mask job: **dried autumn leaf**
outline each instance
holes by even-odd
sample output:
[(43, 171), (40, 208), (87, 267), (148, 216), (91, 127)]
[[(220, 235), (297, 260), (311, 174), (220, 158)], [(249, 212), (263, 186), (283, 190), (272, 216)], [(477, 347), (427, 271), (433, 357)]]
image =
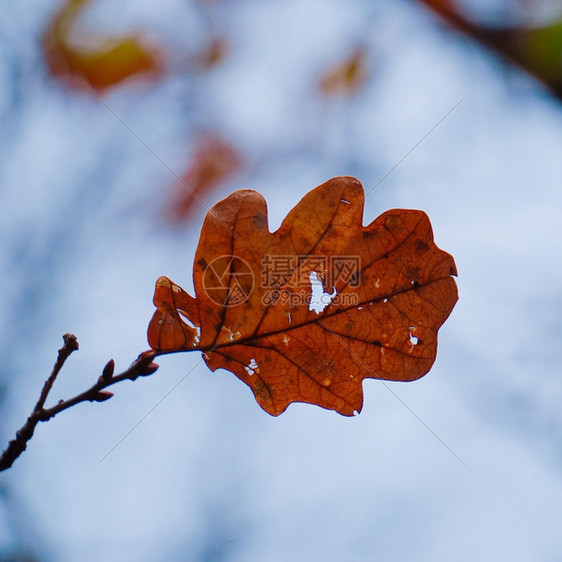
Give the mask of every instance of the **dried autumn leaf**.
[[(425, 375), (435, 361), (438, 329), (447, 318), (457, 299), (454, 259), (435, 245), (429, 220), (423, 211), (396, 209), (385, 212), (366, 227), (362, 226), (364, 193), (361, 183), (352, 177), (333, 178), (308, 193), (288, 215), (276, 232), (269, 232), (266, 202), (259, 193), (249, 190), (237, 191), (213, 207), (205, 219), (194, 263), (195, 299), (164, 276), (157, 281), (154, 303), (157, 308), (148, 328), (149, 345), (158, 353), (200, 350), (210, 370), (228, 369), (251, 388), (261, 408), (273, 415), (281, 414), (291, 402), (308, 402), (349, 416), (363, 408), (362, 382), (366, 377), (407, 382)], [(318, 280), (322, 279), (325, 301), (331, 301), (320, 313), (307, 303), (313, 290), (318, 293)], [(283, 263), (289, 266), (272, 268), (276, 257), (278, 266)]]
[(147, 47), (139, 36), (134, 35), (120, 38), (106, 39), (93, 51), (71, 45), (70, 37), (73, 26), (90, 0), (69, 0), (56, 14), (47, 28), (43, 38), (43, 48), (48, 68), (52, 75), (64, 80), (72, 87), (100, 92), (118, 84), (130, 77), (142, 74), (158, 74), (162, 71), (160, 57), (153, 48)]
[(355, 48), (351, 54), (342, 62), (330, 69), (320, 78), (319, 87), (320, 91), (325, 95), (329, 96), (334, 95), (349, 95), (354, 93), (360, 89), (366, 82), (369, 78), (370, 74), (367, 63), (367, 51), (363, 48)]
[(171, 206), (168, 212), (168, 218), (172, 221), (177, 222), (188, 218), (194, 204), (201, 201), (205, 194), (217, 187), (238, 171), (242, 165), (242, 158), (236, 149), (225, 140), (214, 134), (200, 135), (196, 142), (196, 147), (188, 169), (183, 177), (182, 182), (177, 184), (175, 195)]

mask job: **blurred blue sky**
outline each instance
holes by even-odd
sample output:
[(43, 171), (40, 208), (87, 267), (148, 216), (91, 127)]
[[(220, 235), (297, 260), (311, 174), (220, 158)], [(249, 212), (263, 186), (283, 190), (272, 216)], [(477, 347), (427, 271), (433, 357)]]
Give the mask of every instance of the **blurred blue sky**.
[[(562, 117), (559, 104), (532, 81), (505, 66), (466, 39), (454, 35), (413, 2), (216, 0), (205, 8), (193, 1), (94, 2), (75, 33), (81, 41), (86, 34), (141, 30), (166, 53), (171, 66), (162, 81), (125, 83), (101, 98), (69, 90), (48, 76), (38, 41), (59, 1), (34, 0), (2, 7), (0, 15), (0, 269), (1, 439), (6, 443), (31, 411), (66, 331), (77, 334), (81, 347), (61, 373), (50, 399), (69, 397), (89, 386), (111, 356), (122, 370), (145, 348), (155, 280), (163, 274), (192, 291), (191, 266), (205, 209), (202, 205), (185, 228), (170, 226), (163, 217), (177, 176), (187, 169), (194, 131), (217, 130), (244, 154), (246, 170), (204, 199), (209, 206), (238, 188), (258, 189), (268, 201), (273, 229), (308, 190), (336, 175), (355, 175), (369, 192), (365, 207), (365, 224), (392, 207), (421, 208), (431, 217), (437, 244), (456, 258), (460, 300), (442, 330), (436, 364), (427, 376), (411, 384), (364, 382), (365, 404), (361, 415), (349, 419), (313, 406), (294, 404), (278, 419), (261, 411), (248, 388), (226, 371), (209, 372), (196, 354), (162, 358), (156, 375), (115, 387), (115, 398), (103, 404), (79, 405), (39, 428), (28, 450), (0, 480), (0, 560), (25, 551), (42, 561), (341, 561), (558, 560), (561, 552), (562, 478), (562, 409), (560, 287), (562, 283)], [(368, 49), (373, 78), (351, 98), (325, 99), (318, 94), (317, 83), (322, 72), (345, 57), (357, 43)], [(210, 23), (231, 44), (228, 58), (206, 74), (182, 66), (208, 38)], [(97, 462), (178, 383), (176, 387), (106, 459)], [(404, 155), (449, 114), (402, 162)]]

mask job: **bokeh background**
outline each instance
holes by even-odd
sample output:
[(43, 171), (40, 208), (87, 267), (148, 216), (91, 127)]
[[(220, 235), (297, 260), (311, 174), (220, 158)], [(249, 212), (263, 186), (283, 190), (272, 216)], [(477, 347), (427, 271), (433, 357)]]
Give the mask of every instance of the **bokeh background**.
[[(560, 7), (550, 2), (457, 2), (476, 27), (505, 30), (495, 47), (457, 31), (427, 7), (446, 9), (452, 2), (337, 0), (230, 0), (90, 1), (31, 0), (3, 5), (0, 11), (0, 437), (5, 444), (31, 411), (66, 331), (77, 334), (81, 347), (64, 367), (49, 400), (69, 397), (91, 385), (110, 357), (121, 371), (145, 348), (155, 279), (164, 274), (191, 291), (191, 265), (206, 208), (238, 188), (256, 188), (268, 199), (272, 230), (308, 190), (336, 175), (358, 176), (367, 190), (365, 223), (392, 207), (420, 208), (430, 214), (437, 243), (457, 259), (460, 300), (441, 332), (437, 361), (428, 376), (409, 384), (366, 381), (364, 411), (349, 419), (310, 405), (294, 404), (276, 419), (260, 410), (248, 388), (226, 371), (209, 372), (196, 353), (161, 358), (157, 374), (115, 387), (115, 397), (102, 404), (82, 404), (39, 426), (27, 452), (0, 479), (0, 560), (5, 561), (340, 561), (559, 560), (562, 549), (562, 408), (560, 290), (562, 282), (562, 117), (555, 78), (562, 70)], [(521, 59), (542, 81), (496, 56), (518, 37), (525, 48), (521, 27), (535, 30), (533, 48)], [(126, 36), (130, 42), (111, 56), (109, 40)], [(178, 179), (201, 191), (193, 202)]]

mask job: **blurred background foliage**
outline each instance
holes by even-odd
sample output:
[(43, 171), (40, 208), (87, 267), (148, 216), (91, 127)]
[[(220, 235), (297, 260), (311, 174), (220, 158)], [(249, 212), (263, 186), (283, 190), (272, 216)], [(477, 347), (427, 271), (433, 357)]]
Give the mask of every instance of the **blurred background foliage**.
[[(74, 326), (76, 315), (95, 316), (96, 303), (105, 302), (122, 320), (107, 328), (107, 337), (119, 349), (121, 334), (134, 324), (131, 342), (139, 342), (151, 312), (149, 296), (136, 317), (132, 313), (139, 291), (128, 297), (117, 287), (130, 282), (126, 276), (156, 255), (164, 244), (177, 256), (188, 238), (194, 246), (205, 210), (234, 187), (272, 185), (267, 197), (273, 207), (285, 199), (281, 186), (297, 175), (301, 186), (313, 187), (329, 175), (354, 174), (372, 187), (390, 168), (384, 146), (402, 135), (399, 121), (394, 131), (380, 129), (375, 144), (366, 147), (361, 136), (372, 103), (403, 100), (404, 121), (415, 111), (417, 101), (406, 94), (419, 75), (413, 62), (412, 76), (390, 77), (408, 35), (433, 35), (445, 50), (449, 45), (461, 68), (475, 51), (502, 62), (499, 71), (508, 97), (549, 95), (558, 104), (562, 98), (562, 6), (546, 0), (409, 0), (391, 7), (385, 2), (350, 2), (343, 8), (331, 3), (290, 2), (290, 8), (270, 12), (261, 2), (226, 0), (125, 3), (118, 7), (107, 0), (37, 0), (18, 7), (3, 5), (0, 19), (2, 158), (1, 178), (5, 197), (26, 199), (25, 212), (9, 218), (19, 226), (4, 224), (3, 359), (0, 371), (2, 417), (1, 436), (7, 442), (18, 418), (32, 406), (37, 380), (15, 384), (14, 375), (46, 376), (59, 342), (50, 337)], [(16, 493), (7, 473), (0, 488), (0, 544), (2, 561), (56, 560), (59, 549), (22, 492)], [(201, 518), (197, 545), (177, 545), (162, 559), (229, 560), (232, 513), (225, 513), (211, 500)], [(115, 235), (130, 237), (132, 252), (116, 250), (115, 260), (124, 266), (113, 274), (107, 265), (107, 285), (90, 288), (90, 264), (82, 270), (68, 269), (86, 254), (99, 251), (88, 237), (107, 236), (107, 248)], [(53, 321), (52, 303), (61, 303), (67, 283), (92, 291), (84, 308), (59, 308), (59, 320)], [(428, 123), (432, 128), (457, 99), (432, 111)], [(24, 343), (42, 339), (41, 350), (23, 357)], [(78, 334), (81, 340), (96, 340), (100, 322)], [(42, 426), (30, 446), (45, 454), (38, 444), (52, 428)], [(81, 414), (63, 418), (59, 424), (81, 424)], [(50, 486), (48, 478), (28, 477), (36, 487)], [(522, 87), (518, 72), (532, 78), (534, 85)], [(23, 457), (18, 463), (41, 463), (41, 457)], [(41, 188), (42, 177), (49, 177), (51, 193)], [(177, 271), (190, 268), (187, 253)], [(121, 360), (135, 345), (127, 340)], [(402, 156), (413, 145), (400, 143)], [(133, 136), (139, 143), (128, 149)], [(112, 231), (118, 222), (125, 230)]]

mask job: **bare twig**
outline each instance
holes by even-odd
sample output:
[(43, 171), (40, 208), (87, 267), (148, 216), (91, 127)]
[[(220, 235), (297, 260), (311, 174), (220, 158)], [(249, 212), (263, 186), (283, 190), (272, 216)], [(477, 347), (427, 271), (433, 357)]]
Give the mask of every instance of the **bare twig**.
[(38, 401), (24, 425), (17, 431), (15, 439), (10, 441), (7, 448), (0, 456), (0, 471), (10, 468), (14, 462), (27, 448), (27, 443), (32, 437), (37, 424), (49, 420), (64, 410), (82, 402), (100, 402), (108, 400), (114, 395), (104, 389), (124, 380), (135, 380), (140, 376), (146, 376), (155, 372), (159, 366), (152, 361), (158, 353), (151, 351), (146, 351), (140, 354), (127, 370), (114, 376), (114, 361), (110, 360), (104, 368), (96, 383), (87, 390), (76, 396), (67, 400), (61, 400), (54, 406), (50, 408), (45, 408), (45, 403), (57, 376), (70, 354), (78, 348), (77, 338), (72, 334), (64, 334), (64, 346), (59, 350), (57, 360), (49, 377), (44, 385)]

